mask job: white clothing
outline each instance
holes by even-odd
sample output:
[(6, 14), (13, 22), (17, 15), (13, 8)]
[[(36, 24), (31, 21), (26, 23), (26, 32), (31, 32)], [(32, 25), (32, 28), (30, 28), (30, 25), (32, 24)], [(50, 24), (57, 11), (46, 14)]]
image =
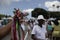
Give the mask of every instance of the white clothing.
[(30, 30), (30, 26), (27, 26), (23, 23), (22, 22), (21, 26), (24, 31), (27, 29)]
[(22, 29), (25, 30), (25, 28), (24, 24), (21, 24)]
[(46, 38), (45, 35), (47, 31), (46, 30), (46, 26), (44, 25), (42, 25), (42, 29), (40, 26), (36, 25), (35, 25), (33, 29), (31, 34), (35, 34), (38, 39), (45, 39)]

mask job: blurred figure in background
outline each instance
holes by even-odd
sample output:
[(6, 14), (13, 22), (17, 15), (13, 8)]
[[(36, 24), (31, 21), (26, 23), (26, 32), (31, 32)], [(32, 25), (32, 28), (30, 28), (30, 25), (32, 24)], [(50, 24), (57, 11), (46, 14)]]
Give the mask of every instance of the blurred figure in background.
[(52, 21), (53, 23), (54, 30), (53, 33), (53, 40), (60, 40), (60, 26), (58, 25), (60, 25), (58, 21), (58, 19)]
[(54, 30), (52, 26), (51, 21), (49, 21), (47, 26), (47, 30), (48, 38), (51, 40), (52, 40), (52, 36), (53, 30)]
[(27, 22), (29, 22), (31, 30), (32, 30), (35, 24), (33, 23), (36, 21), (31, 19)]
[(4, 20), (0, 20), (0, 27), (2, 27), (2, 21)]

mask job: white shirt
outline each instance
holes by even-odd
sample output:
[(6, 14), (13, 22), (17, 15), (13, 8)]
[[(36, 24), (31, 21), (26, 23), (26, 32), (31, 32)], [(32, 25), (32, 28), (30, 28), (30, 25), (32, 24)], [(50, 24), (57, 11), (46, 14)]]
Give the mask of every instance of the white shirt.
[(35, 34), (35, 36), (39, 39), (45, 39), (46, 38), (45, 35), (47, 31), (46, 30), (46, 26), (44, 25), (42, 25), (42, 29), (40, 26), (36, 25), (35, 25), (33, 29), (31, 34)]
[(26, 30), (30, 30), (31, 29), (29, 25), (27, 26), (23, 23), (22, 22), (21, 26), (24, 31)]
[(25, 27), (23, 23), (22, 22), (21, 26), (24, 31), (25, 29)]

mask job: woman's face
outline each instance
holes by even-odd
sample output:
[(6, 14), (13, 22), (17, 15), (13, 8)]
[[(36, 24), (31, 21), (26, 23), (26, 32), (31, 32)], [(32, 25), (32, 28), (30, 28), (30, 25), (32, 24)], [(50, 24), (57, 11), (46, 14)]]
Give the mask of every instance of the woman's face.
[(42, 19), (41, 19), (39, 20), (38, 21), (39, 24), (44, 24), (46, 22)]

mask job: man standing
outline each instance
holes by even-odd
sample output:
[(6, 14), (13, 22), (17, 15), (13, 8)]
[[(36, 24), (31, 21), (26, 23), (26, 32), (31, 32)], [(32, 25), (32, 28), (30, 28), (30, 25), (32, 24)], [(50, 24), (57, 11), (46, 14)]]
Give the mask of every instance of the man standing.
[(38, 25), (34, 25), (34, 27), (31, 34), (32, 34), (32, 39), (35, 40), (46, 40), (46, 33), (47, 33), (46, 29), (45, 20), (43, 16), (44, 15), (39, 15), (37, 19), (38, 21)]

